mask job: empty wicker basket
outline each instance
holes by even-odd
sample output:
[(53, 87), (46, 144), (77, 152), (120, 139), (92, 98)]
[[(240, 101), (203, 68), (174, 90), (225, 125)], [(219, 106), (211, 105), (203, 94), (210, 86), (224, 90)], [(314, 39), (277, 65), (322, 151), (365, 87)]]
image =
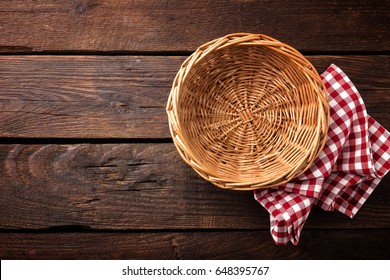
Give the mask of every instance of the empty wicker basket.
[(329, 110), (326, 91), (315, 68), (295, 49), (268, 36), (257, 34), (237, 33), (218, 38), (199, 47), (182, 65), (174, 81), (167, 105), (167, 110), (172, 138), (182, 158), (201, 176), (219, 187), (238, 190), (246, 190), (273, 187), (287, 182), (303, 173), (311, 164), (323, 148), (328, 128)]

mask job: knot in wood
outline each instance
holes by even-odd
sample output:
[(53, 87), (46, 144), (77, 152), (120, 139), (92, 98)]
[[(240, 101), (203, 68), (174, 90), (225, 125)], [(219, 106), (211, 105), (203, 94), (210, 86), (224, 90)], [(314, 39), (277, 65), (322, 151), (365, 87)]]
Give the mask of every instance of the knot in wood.
[(85, 6), (84, 6), (81, 4), (80, 4), (76, 6), (76, 10), (78, 13), (82, 13), (85, 12), (86, 9)]

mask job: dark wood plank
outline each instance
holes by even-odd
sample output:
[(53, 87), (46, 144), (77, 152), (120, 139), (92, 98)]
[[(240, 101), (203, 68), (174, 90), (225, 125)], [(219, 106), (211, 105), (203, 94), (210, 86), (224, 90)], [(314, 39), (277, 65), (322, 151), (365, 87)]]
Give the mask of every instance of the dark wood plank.
[(4, 137), (46, 137), (79, 138), (140, 138), (169, 137), (165, 110), (166, 102), (173, 78), (183, 58), (145, 57), (53, 56), (38, 57), (34, 56), (0, 57), (0, 86), (2, 90), (0, 97), (0, 135)]
[(389, 51), (388, 31), (390, 26), (389, 14), (389, 1), (318, 1), (314, 3), (310, 0), (288, 1), (279, 0), (271, 1), (231, 1), (227, 0), (211, 1), (169, 1), (151, 0), (147, 1), (89, 0), (48, 1), (44, 0), (2, 0), (0, 4), (0, 50), (6, 52), (61, 51), (172, 51), (193, 50), (203, 43), (229, 33), (240, 32), (264, 33), (292, 45), (301, 50), (320, 51)]
[[(0, 137), (8, 137), (103, 138), (170, 138), (165, 108), (172, 81), (185, 57), (125, 56), (0, 56)], [(321, 73), (332, 63), (335, 63), (347, 73), (360, 91), (366, 103), (368, 112), (374, 116), (381, 124), (390, 130), (390, 98), (388, 92), (390, 77), (390, 56), (307, 56)]]
[[(0, 229), (41, 229), (66, 226), (108, 230), (151, 229), (269, 229), (269, 215), (253, 198), (252, 192), (242, 192), (221, 190), (202, 179), (182, 161), (173, 144), (86, 144), (64, 145), (0, 145)], [(381, 183), (355, 218), (350, 219), (339, 213), (327, 213), (321, 210), (313, 211), (305, 228), (390, 228), (390, 174)]]
[(169, 232), (154, 233), (150, 232), (130, 233), (0, 233), (0, 259), (7, 259), (390, 259), (390, 249), (388, 239), (390, 232), (389, 228), (380, 230), (319, 230), (305, 231), (298, 246), (289, 245), (276, 247), (268, 231), (206, 232)]

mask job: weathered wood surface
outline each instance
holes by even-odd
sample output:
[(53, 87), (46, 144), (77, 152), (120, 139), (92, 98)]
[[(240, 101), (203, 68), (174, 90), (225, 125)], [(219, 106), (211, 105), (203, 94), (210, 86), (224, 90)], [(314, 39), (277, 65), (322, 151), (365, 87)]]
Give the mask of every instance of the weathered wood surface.
[(232, 32), (241, 32), (264, 33), (292, 45), (301, 50), (318, 51), (389, 51), (388, 32), (390, 26), (389, 11), (389, 1), (312, 1), (308, 0), (288, 1), (279, 0), (271, 1), (220, 0), (216, 1), (171, 1), (151, 0), (145, 1), (97, 0), (70, 0), (66, 1), (30, 0), (2, 0), (0, 4), (0, 51), (7, 52), (62, 51), (151, 51), (155, 52), (193, 50), (202, 43)]
[(269, 231), (229, 231), (221, 232), (217, 231), (189, 232), (159, 232), (125, 233), (121, 232), (111, 233), (104, 232), (44, 233), (0, 233), (0, 258), (5, 259), (149, 259), (152, 255), (154, 259), (390, 259), (388, 244), (389, 229), (381, 229), (379, 230), (305, 230), (302, 234), (300, 245), (275, 246), (269, 236)]
[[(269, 229), (269, 215), (253, 198), (253, 193), (220, 190), (201, 178), (183, 162), (172, 144), (166, 144), (111, 144), (37, 145), (0, 145), (0, 229), (44, 229), (56, 227), (71, 226), (106, 230), (159, 229)], [(304, 228), (390, 228), (390, 199), (389, 176), (387, 176), (354, 219), (350, 219), (339, 213), (327, 213), (319, 210), (312, 213)]]
[[(173, 79), (185, 57), (143, 56), (0, 56), (0, 137), (49, 138), (170, 138), (165, 110), (166, 102)], [(321, 74), (331, 63), (335, 63), (344, 70), (358, 88), (364, 99), (369, 113), (388, 129), (390, 129), (390, 96), (388, 92), (390, 76), (390, 56), (307, 56)]]
[(201, 44), (217, 37), (234, 32), (264, 33), (292, 45), (307, 55), (320, 73), (331, 63), (335, 63), (347, 73), (362, 95), (369, 113), (386, 128), (390, 130), (389, 57), (390, 1), (282, 1), (221, 0), (215, 1), (168, 1), (74, 0), (60, 1), (38, 0), (2, 0), (0, 4), (0, 259), (223, 259), (368, 259), (389, 259), (390, 199), (390, 175), (387, 175), (354, 219), (335, 213), (314, 209), (305, 225), (299, 246), (275, 246), (269, 232), (269, 215), (253, 198), (252, 193), (219, 190), (197, 176), (180, 158), (169, 138), (165, 106), (173, 78), (187, 55)]

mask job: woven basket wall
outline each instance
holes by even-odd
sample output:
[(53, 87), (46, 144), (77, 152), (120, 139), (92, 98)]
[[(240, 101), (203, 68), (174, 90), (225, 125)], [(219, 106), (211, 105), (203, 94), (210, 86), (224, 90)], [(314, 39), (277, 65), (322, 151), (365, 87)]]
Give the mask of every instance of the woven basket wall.
[(170, 130), (175, 146), (182, 157), (199, 175), (221, 188), (243, 190), (274, 187), (287, 182), (303, 173), (323, 149), (329, 124), (329, 110), (326, 91), (315, 68), (294, 48), (267, 36), (259, 34), (238, 33), (229, 35), (216, 39), (201, 46), (183, 63), (174, 80), (167, 104), (167, 110)]

